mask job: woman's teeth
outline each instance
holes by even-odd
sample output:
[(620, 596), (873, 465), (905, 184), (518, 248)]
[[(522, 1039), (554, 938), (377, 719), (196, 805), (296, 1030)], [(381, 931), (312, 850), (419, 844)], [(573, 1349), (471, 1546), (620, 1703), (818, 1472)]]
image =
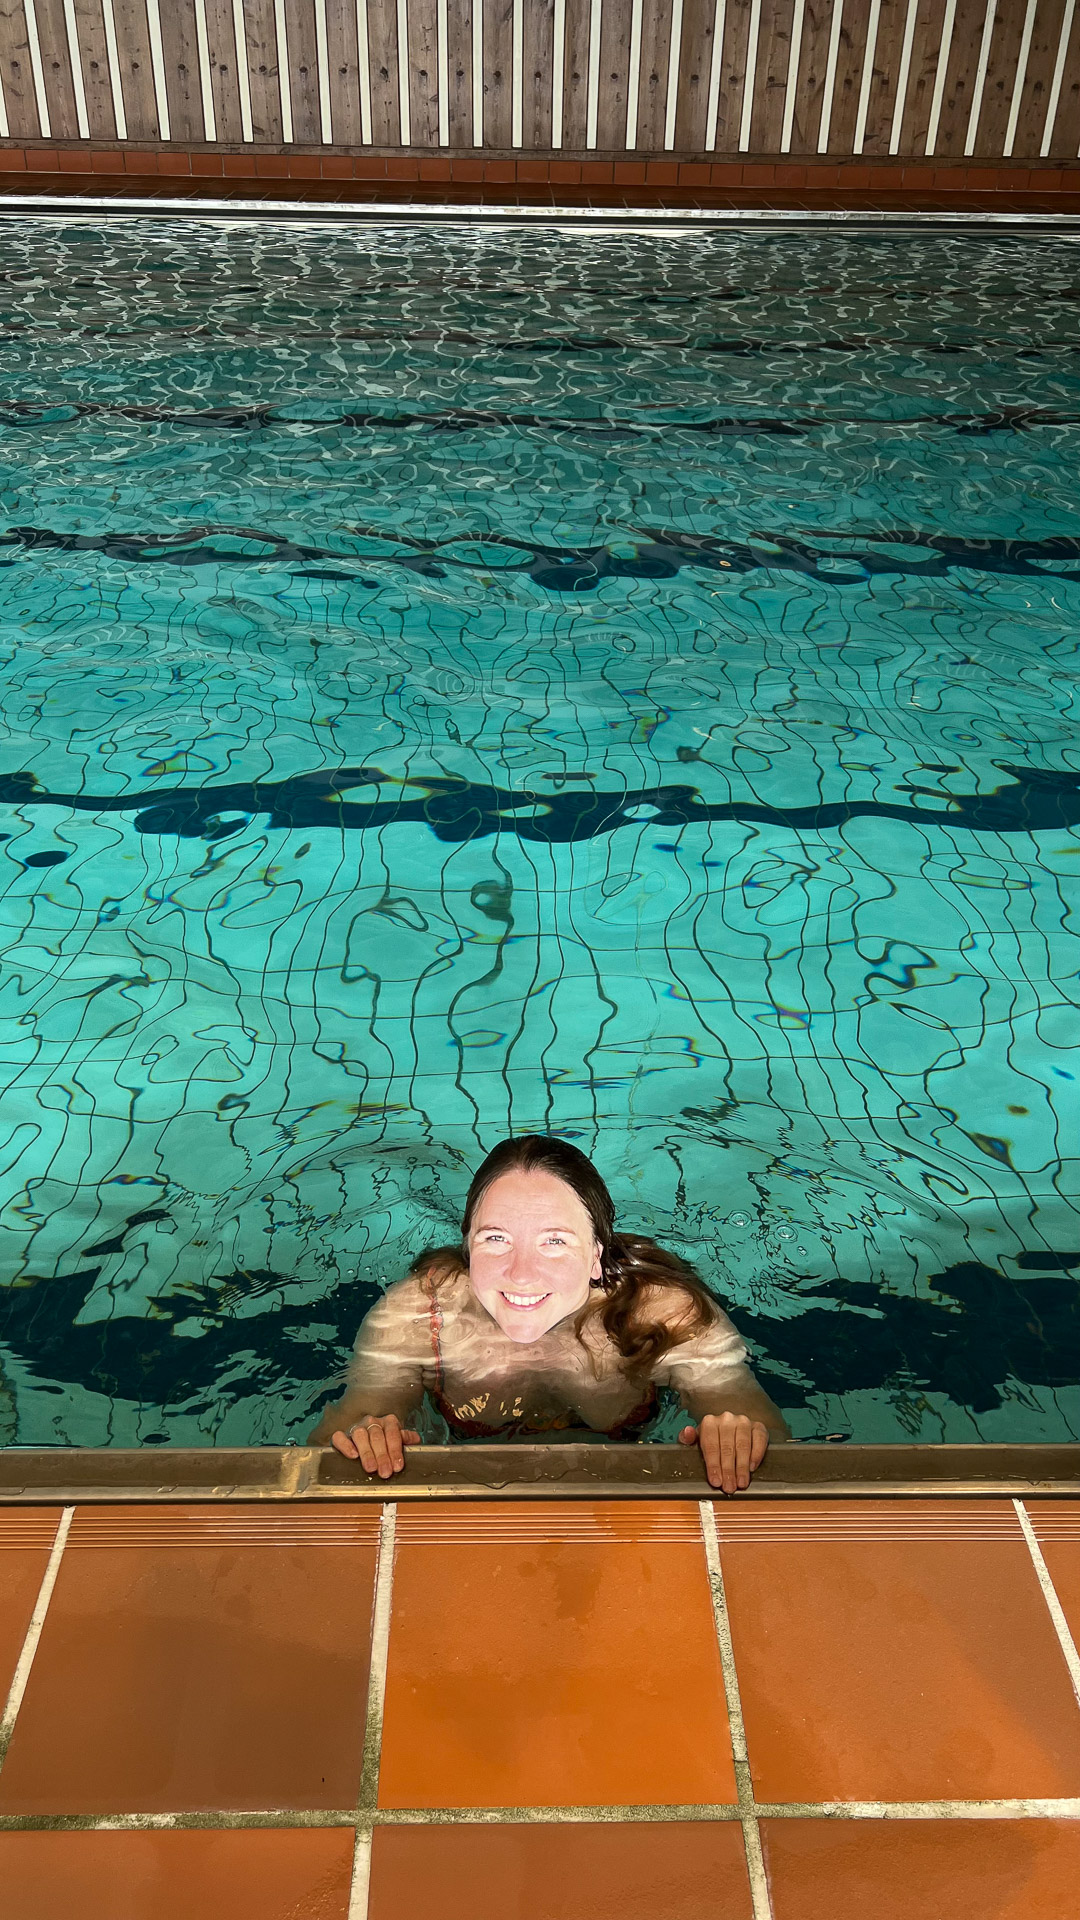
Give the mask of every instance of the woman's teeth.
[(529, 1295), (512, 1293), (502, 1290), (502, 1296), (510, 1305), (520, 1308), (533, 1308), (544, 1302), (550, 1297), (549, 1293), (538, 1295)]

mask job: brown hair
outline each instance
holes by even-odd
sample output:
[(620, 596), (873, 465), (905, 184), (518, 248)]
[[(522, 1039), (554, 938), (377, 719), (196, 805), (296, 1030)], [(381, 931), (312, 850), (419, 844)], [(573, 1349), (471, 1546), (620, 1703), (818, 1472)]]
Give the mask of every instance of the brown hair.
[[(412, 1271), (424, 1273), (436, 1282), (469, 1267), (468, 1240), (475, 1214), (485, 1193), (496, 1180), (511, 1171), (550, 1173), (569, 1186), (584, 1206), (601, 1250), (601, 1278), (591, 1283), (599, 1297), (586, 1303), (574, 1321), (579, 1338), (586, 1320), (595, 1314), (622, 1358), (626, 1375), (646, 1375), (664, 1353), (715, 1322), (719, 1312), (716, 1303), (690, 1264), (646, 1237), (616, 1233), (613, 1201), (605, 1183), (588, 1157), (572, 1144), (552, 1136), (531, 1134), (505, 1140), (491, 1151), (473, 1177), (465, 1203), (461, 1246), (428, 1249), (415, 1260)], [(658, 1314), (649, 1296), (654, 1289), (668, 1289), (677, 1297), (679, 1313), (671, 1319)]]

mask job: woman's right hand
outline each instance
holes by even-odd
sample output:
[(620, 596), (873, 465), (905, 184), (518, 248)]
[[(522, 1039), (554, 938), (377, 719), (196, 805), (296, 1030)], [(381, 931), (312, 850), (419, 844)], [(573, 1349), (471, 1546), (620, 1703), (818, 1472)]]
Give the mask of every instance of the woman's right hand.
[(332, 1435), (332, 1446), (347, 1459), (358, 1459), (366, 1471), (387, 1478), (404, 1468), (404, 1447), (420, 1445), (420, 1434), (414, 1430), (402, 1428), (399, 1418), (392, 1414), (385, 1416), (365, 1416), (347, 1430), (337, 1430)]

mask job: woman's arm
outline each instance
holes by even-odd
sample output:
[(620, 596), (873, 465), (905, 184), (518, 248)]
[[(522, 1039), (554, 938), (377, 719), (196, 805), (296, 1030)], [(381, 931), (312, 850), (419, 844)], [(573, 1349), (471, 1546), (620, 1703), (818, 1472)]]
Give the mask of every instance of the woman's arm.
[[(681, 1393), (682, 1401), (695, 1424), (686, 1426), (679, 1435), (682, 1444), (700, 1446), (709, 1482), (729, 1495), (748, 1487), (752, 1475), (766, 1455), (771, 1439), (786, 1440), (791, 1436), (781, 1413), (759, 1384), (746, 1361), (746, 1346), (728, 1316), (717, 1308), (717, 1317), (711, 1325), (670, 1349), (664, 1357), (662, 1379)], [(672, 1309), (677, 1317), (678, 1307), (673, 1300)]]
[(427, 1305), (414, 1278), (394, 1285), (367, 1313), (358, 1333), (342, 1400), (324, 1410), (308, 1444), (333, 1446), (347, 1458), (360, 1460), (365, 1469), (385, 1477), (404, 1465), (403, 1445), (419, 1444), (419, 1436), (412, 1424), (419, 1412), (424, 1396), (423, 1339), (427, 1321)]

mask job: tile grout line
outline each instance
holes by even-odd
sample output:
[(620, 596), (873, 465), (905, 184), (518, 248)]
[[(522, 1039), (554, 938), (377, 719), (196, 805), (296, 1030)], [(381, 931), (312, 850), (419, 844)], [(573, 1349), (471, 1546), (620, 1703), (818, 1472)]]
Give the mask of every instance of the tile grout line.
[(1080, 1705), (1080, 1657), (1035, 1532), (1023, 1501), (1017, 1497), (1012, 1503), (1027, 1544), (1029, 1552), (1067, 1667), (1075, 1696)]
[(721, 1663), (732, 1753), (754, 1920), (773, 1920), (771, 1901), (762, 1853), (759, 1821), (749, 1763), (744, 1720), (724, 1584), (715, 1511), (710, 1499), (698, 1502), (703, 1546), (711, 1596), (716, 1637)]
[(374, 1588), (369, 1673), (361, 1772), (355, 1821), (354, 1857), (347, 1920), (367, 1920), (369, 1900), (372, 1844), (378, 1793), (392, 1601), (397, 1512), (396, 1504), (388, 1502), (382, 1508)]
[[(571, 1825), (742, 1822), (742, 1809), (733, 1803), (673, 1803), (656, 1805), (551, 1805), (375, 1809), (367, 1818), (371, 1827), (509, 1825)], [(232, 1809), (94, 1814), (0, 1814), (0, 1832), (319, 1829), (356, 1829), (358, 1810), (354, 1809)], [(890, 1820), (1057, 1819), (1080, 1820), (1080, 1797), (1049, 1799), (927, 1801), (754, 1802), (755, 1818), (842, 1821)]]
[(0, 1770), (4, 1765), (26, 1689), (63, 1555), (70, 1527), (76, 1511), (75, 1505), (63, 1509), (45, 1570), (0, 1721)]

